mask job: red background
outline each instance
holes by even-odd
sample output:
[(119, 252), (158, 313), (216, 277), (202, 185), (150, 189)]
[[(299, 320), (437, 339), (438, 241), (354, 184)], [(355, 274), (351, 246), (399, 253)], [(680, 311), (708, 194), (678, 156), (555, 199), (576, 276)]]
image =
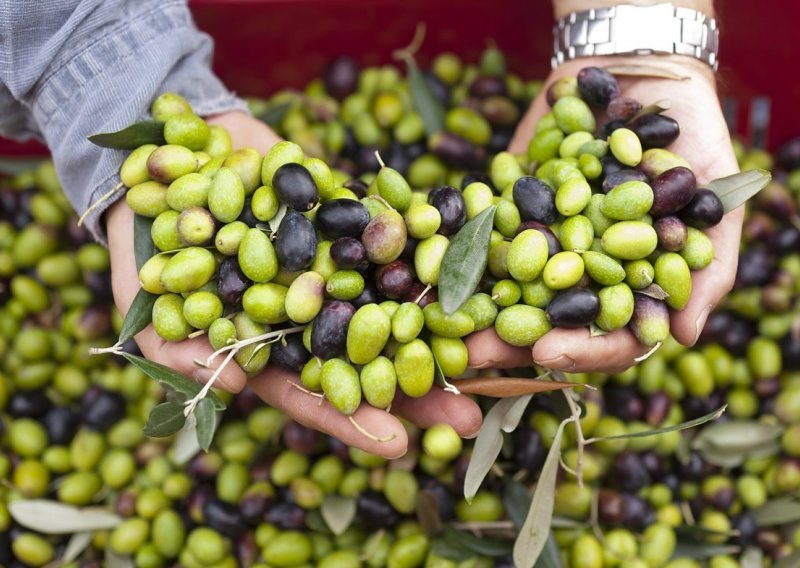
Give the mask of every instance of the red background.
[[(420, 59), (449, 49), (474, 62), (490, 37), (506, 52), (511, 69), (527, 77), (546, 78), (551, 48), (551, 3), (545, 0), (194, 0), (190, 1), (198, 26), (216, 39), (215, 70), (230, 87), (243, 95), (266, 95), (283, 86), (301, 87), (310, 79), (319, 75), (325, 63), (337, 55), (350, 54), (366, 65), (389, 62), (392, 51), (409, 43), (418, 22), (426, 22), (428, 31)], [(770, 149), (800, 133), (800, 43), (796, 27), (800, 19), (800, 3), (779, 1), (726, 0), (717, 2), (722, 33), (719, 77), (723, 96), (737, 100), (737, 129), (747, 140), (751, 100), (759, 96), (769, 97), (772, 111), (767, 137)], [(42, 148), (35, 145), (15, 145), (0, 139), (0, 155), (38, 153)]]

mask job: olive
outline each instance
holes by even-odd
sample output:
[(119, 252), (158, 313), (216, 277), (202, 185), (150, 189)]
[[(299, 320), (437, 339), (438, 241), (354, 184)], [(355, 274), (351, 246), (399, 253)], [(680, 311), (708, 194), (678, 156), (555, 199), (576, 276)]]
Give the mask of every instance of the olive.
[(800, 249), (800, 229), (793, 226), (789, 226), (779, 229), (772, 239), (772, 244), (778, 253), (784, 255)]
[(795, 334), (789, 333), (781, 339), (779, 343), (780, 345), (784, 367), (789, 370), (800, 370), (800, 340)]
[(367, 490), (359, 494), (357, 498), (357, 514), (358, 518), (371, 527), (379, 528), (390, 527), (394, 525), (398, 522), (398, 514), (389, 503), (384, 495), (372, 490)]
[(275, 243), (275, 251), (280, 265), (285, 269), (291, 271), (306, 269), (311, 265), (316, 255), (317, 239), (314, 226), (309, 219), (296, 211), (290, 211), (286, 213), (277, 231)]
[(428, 199), (428, 203), (436, 208), (439, 212), (441, 216), (441, 222), (438, 233), (447, 236), (454, 234), (465, 224), (467, 215), (467, 208), (461, 191), (453, 187), (447, 186), (443, 186), (433, 189), (429, 194)]
[(385, 298), (378, 290), (378, 289), (374, 283), (370, 281), (365, 281), (364, 287), (360, 294), (355, 298), (351, 302), (356, 309), (361, 307), (364, 305), (374, 303), (376, 304), (382, 302)]
[(517, 231), (517, 234), (528, 229), (534, 229), (540, 231), (546, 238), (548, 246), (548, 256), (552, 256), (562, 251), (562, 247), (560, 242), (550, 227), (537, 221), (529, 220), (521, 223)]
[(126, 403), (125, 399), (120, 393), (103, 390), (96, 392), (90, 391), (84, 398), (81, 410), (82, 419), (86, 425), (101, 431), (106, 431), (118, 421), (125, 416)]
[(501, 77), (490, 75), (481, 75), (471, 82), (469, 89), (469, 94), (478, 99), (482, 99), (487, 97), (508, 94), (508, 88), (505, 80)]
[(283, 368), (294, 371), (299, 373), (311, 356), (303, 344), (301, 334), (292, 334), (285, 337), (280, 341), (273, 343), (269, 361), (270, 363)]
[(226, 257), (221, 263), (218, 273), (217, 286), (217, 293), (224, 304), (230, 308), (236, 308), (241, 306), (243, 294), (253, 284), (244, 274), (239, 266), (237, 257)]
[(649, 183), (649, 179), (646, 174), (634, 169), (620, 169), (620, 170), (609, 173), (605, 176), (602, 185), (602, 189), (604, 193), (607, 193), (617, 186), (630, 181), (640, 181), (645, 183)]
[(640, 140), (643, 149), (658, 148), (665, 148), (677, 139), (680, 133), (680, 127), (677, 121), (669, 117), (659, 114), (648, 114), (637, 118), (629, 126), (636, 134)]
[(319, 314), (314, 321), (311, 336), (311, 352), (316, 356), (326, 360), (344, 354), (349, 323), (355, 312), (355, 308), (351, 303), (342, 301), (330, 301), (323, 306)]
[(240, 537), (246, 529), (246, 525), (243, 519), (239, 508), (231, 504), (210, 497), (204, 504), (202, 508), (203, 520), (206, 525), (225, 536), (236, 538)]
[(81, 419), (78, 414), (66, 407), (57, 407), (52, 409), (42, 418), (42, 423), (46, 430), (51, 444), (56, 445), (66, 445), (70, 443), (75, 435), (80, 425)]
[(279, 200), (296, 211), (304, 212), (313, 209), (319, 200), (319, 191), (312, 175), (303, 165), (295, 163), (287, 163), (278, 168), (273, 177), (272, 186)]
[(305, 525), (306, 513), (304, 509), (293, 503), (289, 502), (281, 502), (272, 506), (267, 513), (266, 518), (267, 522), (283, 530), (301, 530)]
[(429, 148), (432, 153), (450, 166), (461, 169), (477, 169), (485, 167), (487, 159), (487, 154), (485, 149), (474, 145), (464, 138), (450, 132), (438, 132), (429, 138)]
[(414, 281), (409, 265), (401, 260), (396, 260), (388, 264), (380, 266), (375, 273), (375, 283), (378, 291), (384, 296), (389, 299), (398, 299), (403, 297), (409, 293)]
[(641, 110), (642, 106), (640, 102), (630, 97), (624, 96), (617, 96), (610, 100), (606, 108), (606, 113), (610, 121), (626, 121), (631, 119)]
[(325, 69), (323, 73), (323, 80), (327, 93), (340, 101), (349, 95), (355, 92), (358, 86), (360, 68), (358, 64), (351, 56), (342, 55), (333, 60)]
[(687, 228), (684, 222), (676, 216), (668, 216), (657, 219), (654, 223), (654, 228), (657, 235), (659, 247), (667, 251), (678, 252), (684, 248), (688, 235)]
[(706, 189), (699, 189), (689, 203), (680, 211), (679, 215), (687, 225), (701, 229), (711, 227), (716, 225), (721, 221), (724, 214), (724, 208), (720, 199), (713, 191)]
[(370, 219), (369, 210), (361, 203), (351, 199), (334, 199), (324, 203), (316, 210), (316, 223), (324, 234), (332, 239), (337, 239), (341, 237), (349, 237), (360, 238)]
[(665, 171), (654, 180), (651, 185), (654, 195), (654, 201), (650, 211), (652, 215), (660, 216), (674, 213), (686, 207), (693, 199), (696, 193), (696, 179), (693, 172), (689, 168), (679, 166)]
[(53, 405), (50, 399), (40, 390), (34, 390), (30, 391), (21, 391), (15, 392), (8, 402), (6, 409), (11, 416), (15, 418), (33, 418), (38, 419), (54, 410), (62, 410), (59, 408), (53, 409)]
[(609, 472), (609, 479), (621, 490), (628, 493), (635, 493), (652, 483), (651, 478), (640, 457), (640, 455), (632, 451), (625, 451), (615, 457)]
[(582, 69), (578, 72), (577, 79), (578, 92), (583, 99), (591, 106), (597, 108), (603, 108), (607, 107), (611, 100), (619, 96), (620, 90), (617, 80), (611, 73), (604, 69), (597, 67), (590, 66)]
[(554, 224), (558, 217), (558, 212), (555, 202), (555, 192), (543, 182), (531, 176), (523, 176), (514, 183), (512, 196), (523, 221), (533, 220), (546, 225)]
[(756, 247), (745, 250), (740, 256), (739, 263), (737, 268), (736, 281), (737, 287), (743, 287), (762, 286), (766, 284), (771, 277), (774, 267), (774, 258), (768, 251), (760, 247)]
[(589, 325), (599, 314), (601, 309), (599, 298), (595, 292), (586, 288), (574, 288), (558, 293), (546, 308), (547, 317), (554, 326), (568, 328), (577, 328)]
[(366, 250), (363, 245), (359, 240), (352, 237), (341, 237), (332, 242), (330, 249), (330, 257), (339, 269), (358, 269), (363, 266), (367, 262), (367, 257)]

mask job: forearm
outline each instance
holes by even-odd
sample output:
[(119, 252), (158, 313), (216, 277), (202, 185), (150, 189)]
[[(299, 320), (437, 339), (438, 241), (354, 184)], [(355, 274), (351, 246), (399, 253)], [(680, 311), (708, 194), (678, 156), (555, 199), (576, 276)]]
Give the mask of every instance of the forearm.
[[(556, 21), (573, 12), (577, 12), (622, 4), (649, 5), (660, 3), (658, 0), (552, 0), (554, 14)], [(694, 9), (705, 14), (710, 17), (714, 17), (715, 13), (714, 11), (713, 0), (669, 0), (674, 6)]]
[[(79, 214), (119, 182), (117, 173), (124, 154), (120, 151), (102, 150), (88, 142), (87, 135), (117, 130), (146, 117), (150, 102), (163, 91), (178, 91), (187, 98), (198, 114), (213, 114), (244, 107), (244, 103), (231, 94), (209, 69), (213, 42), (195, 28), (185, 2), (176, 0), (61, 0), (36, 5), (38, 10), (52, 9), (54, 16), (43, 29), (33, 28), (28, 24), (37, 14), (25, 14), (17, 3), (0, 1), (0, 35), (10, 38), (9, 49), (0, 55), (0, 107), (13, 106), (17, 117), (0, 121), (0, 133), (20, 139), (38, 136), (50, 147), (62, 185)], [(112, 200), (93, 212), (86, 225), (98, 239), (105, 240), (99, 217)]]

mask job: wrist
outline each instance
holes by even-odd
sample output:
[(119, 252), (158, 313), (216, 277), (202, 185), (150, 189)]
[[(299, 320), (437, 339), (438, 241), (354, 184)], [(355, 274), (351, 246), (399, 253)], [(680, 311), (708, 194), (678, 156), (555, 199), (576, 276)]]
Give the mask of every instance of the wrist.
[[(578, 12), (622, 4), (649, 5), (660, 3), (656, 1), (640, 0), (553, 0), (553, 10), (555, 19), (558, 20), (573, 12)], [(670, 3), (677, 7), (689, 8), (701, 12), (709, 17), (715, 17), (713, 0), (672, 0)]]
[[(669, 80), (676, 80), (671, 78), (657, 76), (652, 72), (657, 71), (685, 80), (699, 81), (707, 84), (716, 90), (716, 75), (709, 65), (690, 56), (670, 54), (648, 54), (646, 55), (626, 55), (592, 56), (581, 57), (564, 62), (551, 72), (549, 80), (553, 80), (562, 76), (575, 76), (580, 69), (591, 66), (606, 68), (611, 67), (626, 67), (631, 69), (631, 74), (620, 74), (620, 80), (627, 79), (640, 81)], [(637, 67), (642, 69), (641, 75), (635, 73)]]

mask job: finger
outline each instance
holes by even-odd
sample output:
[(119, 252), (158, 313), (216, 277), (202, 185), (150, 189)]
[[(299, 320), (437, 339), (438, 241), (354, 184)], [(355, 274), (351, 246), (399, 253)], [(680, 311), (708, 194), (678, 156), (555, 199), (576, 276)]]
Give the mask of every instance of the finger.
[(469, 368), (510, 368), (531, 365), (533, 362), (530, 348), (513, 346), (500, 339), (492, 327), (469, 335), (465, 340), (469, 355), (468, 364)]
[(253, 148), (264, 155), (280, 139), (266, 124), (240, 111), (232, 111), (208, 118), (207, 123), (222, 126), (227, 129), (231, 136), (233, 148), (237, 149), (246, 147)]
[(714, 245), (714, 258), (709, 266), (702, 270), (692, 272), (692, 293), (686, 306), (680, 311), (673, 311), (671, 315), (671, 331), (676, 340), (689, 347), (697, 341), (710, 312), (731, 289), (734, 283), (738, 261), (738, 257), (743, 211), (741, 206), (725, 216), (720, 224), (706, 231)]
[[(221, 354), (215, 358), (210, 368), (199, 366), (195, 361), (204, 363), (214, 351), (205, 336), (198, 337), (177, 342), (168, 342), (158, 336), (153, 327), (149, 326), (134, 338), (147, 359), (163, 364), (204, 384), (212, 378), (218, 365), (222, 364), (226, 354)], [(234, 393), (241, 391), (247, 383), (247, 376), (238, 364), (234, 361), (230, 361), (222, 370), (215, 382), (215, 386)]]
[(408, 445), (408, 435), (401, 422), (389, 413), (363, 403), (353, 416), (360, 426), (374, 436), (388, 439), (388, 441), (374, 441), (357, 430), (348, 417), (336, 410), (328, 401), (311, 395), (293, 386), (299, 384), (299, 378), (297, 374), (284, 370), (271, 367), (250, 380), (248, 385), (268, 404), (283, 411), (293, 419), (307, 427), (324, 432), (337, 438), (347, 445), (391, 459), (400, 457), (406, 453)]
[(449, 423), (461, 437), (472, 438), (478, 433), (482, 420), (482, 413), (476, 402), (465, 395), (456, 395), (446, 392), (436, 385), (428, 394), (421, 398), (411, 398), (399, 392), (392, 404), (392, 412), (398, 414), (421, 428), (426, 429), (440, 423)]
[(514, 154), (526, 154), (528, 145), (534, 133), (535, 127), (542, 115), (546, 112), (544, 100), (538, 96), (529, 107), (516, 129), (509, 145), (508, 151)]
[(546, 334), (536, 342), (533, 348), (533, 358), (536, 363), (545, 367), (571, 372), (591, 372), (595, 371), (620, 372), (634, 365), (637, 358), (647, 353), (649, 348), (640, 343), (628, 329), (621, 329), (601, 336), (591, 336), (587, 328), (575, 329), (556, 328)]

